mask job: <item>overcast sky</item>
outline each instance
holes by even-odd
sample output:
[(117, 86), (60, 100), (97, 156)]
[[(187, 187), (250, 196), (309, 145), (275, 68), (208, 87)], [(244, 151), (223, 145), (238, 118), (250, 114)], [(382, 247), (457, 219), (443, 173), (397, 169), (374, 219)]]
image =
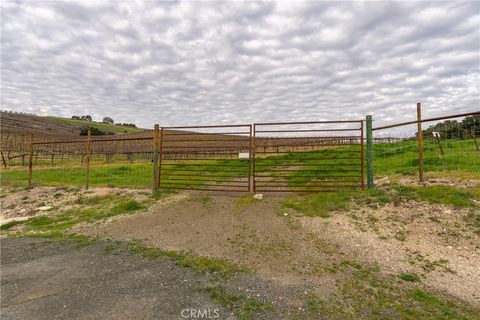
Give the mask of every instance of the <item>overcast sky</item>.
[(480, 1), (456, 2), (238, 2), (76, 1), (1, 1), (1, 109), (69, 117), (75, 114), (90, 114), (98, 120), (107, 115), (121, 122), (133, 122), (140, 126), (210, 124), (268, 121), (359, 119), (372, 113), (377, 124), (381, 124), (414, 119), (416, 101), (422, 101), (425, 116), (480, 110)]

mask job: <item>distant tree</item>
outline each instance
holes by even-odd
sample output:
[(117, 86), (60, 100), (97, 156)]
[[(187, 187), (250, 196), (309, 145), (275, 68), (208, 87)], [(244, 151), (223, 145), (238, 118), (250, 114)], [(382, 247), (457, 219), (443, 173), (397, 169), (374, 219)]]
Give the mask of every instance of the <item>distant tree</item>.
[(75, 115), (70, 118), (73, 120), (80, 120), (80, 116), (77, 116)]
[(119, 126), (123, 126), (128, 127), (137, 128), (135, 124), (131, 123), (118, 123), (115, 125)]
[[(115, 133), (111, 132), (107, 132), (103, 131), (100, 129), (95, 127), (91, 127), (91, 135), (94, 136), (108, 135), (112, 135)], [(80, 132), (81, 137), (82, 136), (87, 136), (88, 134), (88, 128), (87, 126), (83, 126)]]
[(475, 131), (475, 136), (480, 136), (480, 115), (466, 116), (462, 121), (450, 120), (443, 121), (429, 127), (423, 131), (423, 135), (427, 137), (431, 137), (433, 132), (440, 132), (442, 139), (467, 139), (472, 138), (472, 131)]
[(92, 117), (89, 115), (84, 115), (83, 117), (82, 115), (80, 119), (82, 120), (91, 122), (92, 121)]
[(113, 125), (114, 124), (114, 120), (112, 118), (108, 117), (104, 117), (102, 122), (105, 124)]

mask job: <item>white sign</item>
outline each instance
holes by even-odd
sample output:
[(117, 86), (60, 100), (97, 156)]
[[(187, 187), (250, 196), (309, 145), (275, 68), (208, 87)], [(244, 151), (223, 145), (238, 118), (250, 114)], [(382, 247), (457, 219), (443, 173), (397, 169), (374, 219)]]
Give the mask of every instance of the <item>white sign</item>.
[(438, 132), (432, 132), (433, 136), (433, 137), (438, 138), (440, 138), (440, 133)]
[(241, 159), (244, 158), (242, 159), (248, 158), (246, 159), (250, 158), (250, 156), (249, 152), (243, 152), (245, 153), (240, 152), (239, 154), (239, 158)]

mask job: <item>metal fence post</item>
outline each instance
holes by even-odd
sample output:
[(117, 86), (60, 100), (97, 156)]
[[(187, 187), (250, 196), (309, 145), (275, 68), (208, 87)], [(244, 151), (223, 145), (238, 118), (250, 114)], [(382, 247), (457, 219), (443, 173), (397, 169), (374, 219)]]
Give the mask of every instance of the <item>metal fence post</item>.
[(33, 134), (30, 134), (29, 141), (29, 166), (28, 183), (28, 187), (29, 189), (32, 188), (32, 180), (33, 162)]
[(88, 190), (89, 186), (90, 166), (91, 146), (91, 128), (89, 127), (88, 129), (86, 145), (86, 170), (85, 175), (86, 173), (85, 180), (85, 189)]
[(256, 124), (253, 124), (251, 138), (251, 153), (252, 163), (251, 170), (252, 174), (251, 187), (251, 193), (255, 194), (256, 192), (256, 180), (255, 176), (256, 166), (256, 147), (257, 149), (256, 142)]
[(364, 122), (362, 121), (360, 121), (361, 126), (360, 129), (360, 138), (361, 152), (361, 168), (360, 166), (361, 172), (361, 186), (362, 190), (365, 189), (364, 169), (364, 157), (365, 159), (364, 150)]
[(374, 187), (373, 159), (373, 145), (372, 124), (372, 116), (367, 114), (366, 119), (366, 123), (367, 155), (367, 185), (368, 189), (370, 189)]
[(162, 168), (161, 166), (162, 164), (163, 150), (164, 130), (163, 126), (160, 130), (159, 149), (158, 163), (157, 176), (157, 183), (159, 189), (161, 186), (161, 172)]
[(417, 130), (418, 152), (418, 160), (419, 178), (420, 182), (424, 182), (424, 171), (423, 150), (423, 137), (421, 117), (421, 103), (417, 103)]
[(158, 178), (157, 180), (158, 174), (158, 163), (159, 147), (160, 139), (159, 134), (160, 136), (159, 129), (159, 125), (155, 124), (154, 128), (153, 137), (153, 154), (152, 158), (153, 166), (153, 175), (152, 179), (153, 183), (153, 192), (157, 191), (158, 189)]

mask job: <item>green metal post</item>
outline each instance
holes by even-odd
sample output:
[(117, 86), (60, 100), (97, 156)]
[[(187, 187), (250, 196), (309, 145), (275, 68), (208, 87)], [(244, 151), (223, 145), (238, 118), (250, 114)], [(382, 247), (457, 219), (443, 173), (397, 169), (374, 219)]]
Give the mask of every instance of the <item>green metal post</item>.
[(373, 116), (369, 115), (366, 118), (366, 128), (367, 150), (367, 187), (370, 189), (374, 187), (373, 161), (373, 151), (372, 130), (372, 117)]
[(153, 155), (152, 159), (153, 169), (153, 175), (152, 179), (153, 183), (153, 192), (157, 191), (159, 186), (158, 185), (158, 166), (159, 146), (159, 125), (155, 124), (154, 128), (153, 145)]

